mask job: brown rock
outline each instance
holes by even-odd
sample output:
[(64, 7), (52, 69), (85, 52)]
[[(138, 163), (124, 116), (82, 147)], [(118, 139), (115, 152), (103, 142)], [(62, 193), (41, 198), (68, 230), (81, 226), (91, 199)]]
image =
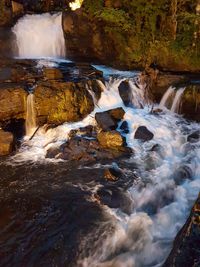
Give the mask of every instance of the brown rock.
[(58, 80), (63, 78), (63, 74), (62, 73), (59, 69), (55, 68), (44, 68), (43, 73), (44, 73), (44, 77), (48, 79), (49, 80)]
[(24, 13), (24, 9), (23, 5), (17, 2), (13, 1), (12, 2), (12, 13), (14, 17), (18, 17), (23, 15)]
[(6, 86), (0, 89), (0, 121), (4, 121), (9, 120), (13, 118), (18, 119), (24, 119), (26, 114), (26, 104), (27, 92), (22, 88), (18, 86), (14, 87), (14, 88)]
[(182, 75), (167, 74), (160, 72), (157, 77), (156, 80), (157, 81), (152, 81), (151, 94), (153, 98), (156, 102), (160, 102), (161, 99), (164, 94), (170, 86), (175, 86), (178, 84), (186, 82), (188, 79), (186, 76)]
[(61, 124), (65, 122), (70, 122), (77, 121), (82, 119), (92, 111), (94, 107), (93, 100), (91, 96), (88, 92), (85, 83), (64, 82), (52, 81), (51, 82), (41, 83), (36, 87), (35, 92), (35, 103), (37, 112), (38, 122), (42, 123), (46, 122), (57, 125)]
[(8, 155), (12, 152), (13, 148), (14, 138), (12, 133), (3, 131), (4, 130), (0, 129), (0, 156), (3, 156)]
[(116, 149), (123, 147), (124, 143), (124, 140), (120, 133), (116, 131), (109, 131), (105, 132), (103, 131), (99, 133), (98, 132), (97, 138), (101, 146), (105, 148)]
[(196, 267), (200, 266), (200, 251), (199, 247), (200, 239), (200, 194), (192, 209), (189, 217), (187, 221), (177, 235), (174, 241), (173, 247), (171, 252), (165, 263), (164, 262), (163, 267), (173, 267), (192, 266)]
[(191, 85), (186, 88), (182, 97), (180, 109), (180, 114), (183, 114), (185, 118), (197, 121), (198, 122), (200, 122), (200, 85)]

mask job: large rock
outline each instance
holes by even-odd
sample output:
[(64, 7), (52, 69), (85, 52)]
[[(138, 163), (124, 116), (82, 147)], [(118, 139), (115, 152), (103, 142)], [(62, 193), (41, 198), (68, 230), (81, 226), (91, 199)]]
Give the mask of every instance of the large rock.
[(117, 128), (118, 124), (119, 121), (123, 119), (125, 112), (123, 109), (124, 108), (117, 108), (103, 112), (98, 112), (95, 114), (95, 118), (98, 125), (101, 129), (105, 131), (110, 130), (114, 130)]
[(26, 113), (26, 103), (27, 93), (24, 89), (19, 86), (12, 86), (14, 87), (8, 85), (0, 88), (0, 122), (6, 121), (12, 119), (25, 119)]
[(3, 156), (8, 155), (12, 152), (14, 144), (14, 138), (12, 134), (13, 133), (2, 131), (4, 130), (0, 129), (0, 156)]
[(119, 92), (120, 96), (122, 99), (125, 106), (130, 106), (131, 104), (131, 90), (129, 85), (129, 81), (127, 80), (123, 81), (120, 84), (118, 90), (119, 88)]
[(71, 82), (63, 82), (54, 81), (50, 82), (41, 82), (36, 88), (34, 93), (35, 97), (35, 103), (38, 121), (40, 123), (46, 123), (53, 124), (57, 125), (66, 122), (72, 122), (77, 121), (82, 119), (92, 111), (94, 107), (94, 105), (92, 97), (89, 93), (84, 82), (75, 83)]
[(113, 58), (115, 58), (116, 51), (116, 47), (112, 39), (107, 40), (104, 28), (101, 22), (97, 20), (93, 20), (90, 16), (87, 16), (82, 8), (74, 12), (70, 11), (63, 12), (63, 22), (62, 22), (64, 34), (67, 41), (66, 42), (66, 49), (68, 52), (68, 56), (75, 59), (80, 59), (87, 60), (96, 59), (102, 62), (106, 62), (113, 61)]
[(195, 204), (187, 221), (183, 227), (178, 234), (174, 242), (172, 251), (171, 252), (168, 258), (164, 264), (163, 267), (200, 267), (200, 250), (199, 246), (200, 242), (200, 194)]
[(146, 126), (141, 126), (139, 127), (138, 127), (135, 133), (135, 134), (134, 138), (137, 139), (138, 139), (145, 142), (148, 141), (152, 140), (154, 136), (153, 133), (152, 133), (148, 130)]
[(99, 133), (98, 132), (97, 138), (101, 146), (105, 148), (119, 149), (119, 148), (124, 146), (124, 139), (119, 132), (115, 131), (103, 131)]

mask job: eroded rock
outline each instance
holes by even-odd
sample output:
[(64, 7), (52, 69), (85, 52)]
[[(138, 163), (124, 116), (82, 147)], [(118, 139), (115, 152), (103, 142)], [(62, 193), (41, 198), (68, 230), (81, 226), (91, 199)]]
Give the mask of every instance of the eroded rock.
[(8, 155), (13, 151), (14, 143), (14, 137), (12, 133), (3, 131), (4, 130), (0, 129), (0, 156), (3, 156)]
[(0, 89), (0, 120), (1, 122), (15, 118), (16, 119), (24, 119), (26, 114), (26, 103), (27, 93), (22, 87), (18, 86), (4, 86), (4, 87)]

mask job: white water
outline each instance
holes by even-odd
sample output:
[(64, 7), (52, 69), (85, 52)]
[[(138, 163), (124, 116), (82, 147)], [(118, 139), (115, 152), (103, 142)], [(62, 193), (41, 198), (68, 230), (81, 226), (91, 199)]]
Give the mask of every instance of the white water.
[(180, 88), (176, 93), (171, 109), (172, 112), (174, 112), (178, 113), (179, 111), (180, 101), (181, 103), (181, 98), (184, 92), (185, 88)]
[(167, 105), (171, 97), (172, 98), (174, 96), (175, 92), (175, 88), (173, 87), (169, 87), (168, 89), (163, 96), (161, 100), (160, 105), (161, 108), (166, 107), (167, 107)]
[[(41, 129), (27, 146), (23, 146), (19, 152), (14, 158), (15, 162), (23, 162), (27, 160), (38, 161), (45, 160), (45, 154), (49, 147), (60, 144), (66, 141), (68, 134), (71, 130), (91, 124), (95, 125), (94, 114), (100, 110), (105, 110), (117, 107), (123, 107), (126, 112), (124, 119), (128, 122), (130, 133), (126, 135), (128, 145), (134, 149), (134, 156), (127, 161), (138, 166), (137, 173), (139, 177), (136, 182), (128, 191), (129, 196), (133, 204), (130, 215), (126, 214), (121, 209), (111, 209), (106, 206), (103, 207), (105, 213), (109, 214), (111, 220), (115, 228), (114, 232), (110, 235), (101, 243), (101, 237), (99, 237), (100, 245), (96, 244), (90, 244), (99, 249), (86, 258), (83, 253), (79, 259), (80, 266), (89, 267), (146, 267), (161, 266), (168, 255), (174, 239), (177, 233), (185, 222), (191, 207), (200, 190), (200, 142), (192, 145), (187, 142), (187, 135), (199, 128), (199, 124), (192, 123), (188, 124), (182, 118), (167, 110), (165, 113), (158, 116), (151, 114), (149, 109), (145, 104), (145, 100), (140, 96), (141, 92), (139, 92), (134, 104), (139, 103), (146, 107), (142, 109), (125, 108), (119, 94), (118, 87), (122, 80), (120, 79), (112, 79), (104, 85), (100, 80), (99, 83), (103, 91), (101, 97), (96, 106), (95, 111), (82, 121), (77, 123), (66, 123), (54, 129), (49, 130)], [(138, 126), (146, 126), (154, 135), (153, 140), (143, 143), (134, 139), (134, 134)], [(177, 183), (176, 179), (178, 171), (185, 166), (191, 171), (191, 179), (187, 178), (179, 183)], [(157, 144), (161, 147), (159, 151), (150, 151), (152, 146)], [(138, 91), (138, 87), (134, 86), (134, 82), (132, 82), (132, 92), (134, 96)], [(88, 240), (82, 240), (83, 244)]]
[(47, 13), (40, 15), (26, 15), (19, 20), (12, 30), (16, 36), (17, 52), (17, 57), (24, 58), (43, 58), (47, 57), (54, 58), (60, 58), (65, 57), (65, 42), (62, 27), (62, 17), (61, 13), (52, 15)]
[(181, 100), (181, 98), (184, 92), (185, 88), (181, 88), (176, 91), (175, 92), (175, 88), (171, 87), (170, 86), (163, 96), (160, 103), (160, 108), (167, 108), (171, 110), (171, 111), (175, 113), (175, 112), (178, 113), (179, 111)]
[(26, 119), (26, 124), (25, 122), (26, 130), (26, 136), (31, 137), (35, 131), (37, 126), (36, 124), (36, 120), (35, 103), (35, 99), (34, 94), (30, 93), (27, 98), (27, 102)]

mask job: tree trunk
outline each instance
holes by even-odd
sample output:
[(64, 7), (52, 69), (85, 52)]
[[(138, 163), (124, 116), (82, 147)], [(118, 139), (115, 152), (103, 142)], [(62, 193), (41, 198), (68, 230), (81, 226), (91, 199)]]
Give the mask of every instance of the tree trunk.
[(172, 36), (174, 40), (176, 40), (177, 28), (177, 2), (179, 1), (175, 0), (172, 0), (171, 5), (171, 14), (172, 30)]

